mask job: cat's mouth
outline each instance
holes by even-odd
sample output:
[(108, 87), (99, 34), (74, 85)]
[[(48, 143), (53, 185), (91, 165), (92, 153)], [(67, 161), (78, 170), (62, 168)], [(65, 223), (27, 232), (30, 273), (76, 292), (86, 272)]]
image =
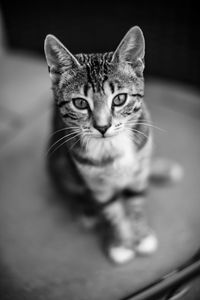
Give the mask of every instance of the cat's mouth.
[(100, 135), (95, 135), (94, 138), (106, 140), (104, 139), (110, 139), (114, 138), (117, 134), (118, 133), (114, 133), (110, 134), (106, 134)]

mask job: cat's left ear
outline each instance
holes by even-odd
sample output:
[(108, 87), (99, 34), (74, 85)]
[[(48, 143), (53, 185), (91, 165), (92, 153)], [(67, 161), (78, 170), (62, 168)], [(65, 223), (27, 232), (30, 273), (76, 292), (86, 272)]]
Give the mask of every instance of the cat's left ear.
[(44, 44), (44, 49), (47, 62), (49, 68), (50, 76), (53, 82), (55, 82), (59, 79), (60, 75), (63, 71), (72, 69), (76, 67), (80, 67), (80, 65), (78, 61), (60, 41), (54, 36), (49, 34), (48, 36), (47, 34)]
[(122, 40), (114, 53), (112, 58), (112, 62), (115, 62), (119, 64), (122, 63), (127, 63), (131, 65), (140, 69), (141, 69), (142, 72), (144, 68), (144, 64), (145, 46), (145, 42), (144, 37), (142, 31), (138, 26), (133, 26), (127, 33)]

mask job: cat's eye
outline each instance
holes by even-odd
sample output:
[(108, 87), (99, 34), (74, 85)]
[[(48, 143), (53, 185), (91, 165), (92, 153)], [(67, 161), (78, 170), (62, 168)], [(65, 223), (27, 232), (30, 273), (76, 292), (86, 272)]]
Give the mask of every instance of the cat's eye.
[(81, 98), (75, 98), (72, 100), (74, 105), (77, 109), (83, 110), (88, 108), (88, 103), (85, 99)]
[(125, 103), (127, 99), (127, 95), (126, 93), (122, 93), (117, 95), (116, 95), (113, 100), (112, 104), (114, 105), (112, 106), (122, 106), (124, 103), (125, 105)]

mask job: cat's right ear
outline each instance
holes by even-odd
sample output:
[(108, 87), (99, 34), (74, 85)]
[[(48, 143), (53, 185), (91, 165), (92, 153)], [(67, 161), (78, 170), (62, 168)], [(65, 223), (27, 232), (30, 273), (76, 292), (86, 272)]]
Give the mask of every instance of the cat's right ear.
[(132, 66), (137, 72), (138, 73), (142, 73), (144, 66), (145, 44), (145, 42), (142, 30), (137, 26), (134, 26), (128, 31), (115, 51), (112, 58), (112, 62), (114, 62), (118, 64), (122, 63), (122, 64), (126, 63)]
[(76, 67), (80, 67), (80, 65), (77, 59), (70, 53), (68, 49), (66, 49), (64, 45), (54, 36), (50, 34), (46, 36), (44, 44), (44, 50), (46, 58), (47, 63), (49, 68), (50, 76), (53, 82), (57, 82), (59, 79), (62, 72), (73, 68)]

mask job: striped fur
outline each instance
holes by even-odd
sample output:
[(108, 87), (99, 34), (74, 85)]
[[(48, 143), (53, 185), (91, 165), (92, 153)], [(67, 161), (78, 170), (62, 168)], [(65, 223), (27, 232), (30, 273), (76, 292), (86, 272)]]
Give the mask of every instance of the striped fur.
[[(126, 35), (115, 52), (109, 52), (101, 54), (82, 54), (72, 55), (56, 37), (48, 35), (45, 42), (45, 52), (52, 82), (52, 87), (55, 101), (53, 131), (51, 138), (49, 152), (49, 164), (55, 178), (64, 189), (65, 193), (77, 201), (86, 214), (96, 214), (102, 226), (106, 226), (107, 235), (106, 242), (106, 250), (111, 259), (117, 263), (123, 263), (132, 258), (136, 249), (140, 249), (145, 238), (151, 238), (150, 231), (146, 223), (140, 199), (148, 184), (149, 170), (152, 148), (152, 136), (149, 124), (150, 117), (144, 101), (144, 81), (143, 77), (144, 61), (144, 39), (141, 30), (137, 27), (133, 27)], [(132, 208), (127, 211), (127, 205), (133, 201)], [(149, 252), (153, 251), (147, 247), (143, 251)], [(87, 106), (83, 109), (75, 104)], [(118, 101), (126, 101), (119, 105)]]

